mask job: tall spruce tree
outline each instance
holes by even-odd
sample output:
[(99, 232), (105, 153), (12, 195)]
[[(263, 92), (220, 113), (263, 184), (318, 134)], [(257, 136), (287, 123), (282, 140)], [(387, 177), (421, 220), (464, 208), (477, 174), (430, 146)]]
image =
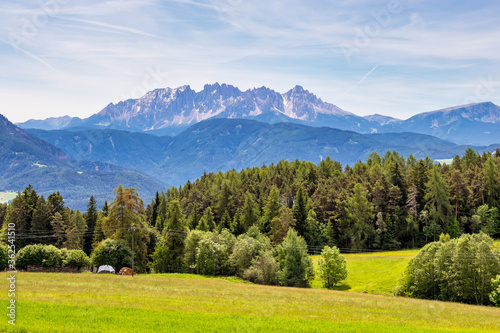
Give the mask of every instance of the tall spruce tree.
[(279, 216), (280, 212), (279, 212), (281, 205), (279, 199), (279, 191), (276, 186), (272, 186), (269, 195), (267, 203), (264, 209), (264, 213), (261, 219), (261, 230), (264, 234), (269, 235), (271, 231), (271, 225), (272, 221), (275, 217)]
[(448, 185), (436, 166), (431, 170), (429, 179), (425, 186), (426, 188), (424, 198), (426, 203), (425, 207), (429, 212), (431, 222), (433, 222), (442, 228), (446, 229), (448, 226), (448, 217), (451, 210), (451, 206), (449, 196), (449, 189)]
[[(36, 236), (46, 236), (52, 234), (54, 230), (52, 229), (51, 221), (53, 216), (51, 210), (50, 203), (45, 200), (42, 195), (37, 202), (36, 208), (33, 214), (33, 218), (30, 231)], [(46, 237), (41, 237), (36, 240), (37, 243), (45, 244), (49, 244), (53, 243), (53, 239)]]
[(183, 268), (183, 256), (186, 236), (188, 231), (185, 225), (184, 220), (179, 201), (176, 199), (170, 200), (168, 214), (169, 218), (164, 232), (163, 239), (157, 246), (155, 252), (152, 257), (153, 259), (153, 266), (157, 272), (181, 272)]
[(307, 200), (307, 196), (303, 192), (302, 187), (299, 187), (295, 200), (295, 203), (293, 207), (293, 217), (295, 221), (295, 228), (298, 232), (299, 236), (304, 237), (307, 231), (307, 217), (308, 213)]
[(87, 205), (87, 211), (85, 216), (85, 220), (87, 227), (87, 231), (84, 238), (84, 250), (87, 255), (91, 255), (90, 254), (92, 250), (92, 246), (94, 239), (94, 233), (98, 217), (97, 206), (94, 196), (91, 196)]
[(375, 231), (373, 224), (374, 215), (373, 212), (373, 205), (367, 200), (367, 192), (359, 183), (354, 186), (353, 194), (348, 199), (346, 205), (346, 213), (350, 228), (352, 247), (356, 249), (363, 249), (367, 247), (371, 236), (374, 236)]

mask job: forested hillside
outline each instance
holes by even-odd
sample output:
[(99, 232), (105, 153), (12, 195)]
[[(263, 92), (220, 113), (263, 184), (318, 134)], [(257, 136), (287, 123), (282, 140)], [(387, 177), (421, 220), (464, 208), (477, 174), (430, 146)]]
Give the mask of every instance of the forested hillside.
[[(334, 244), (343, 249), (393, 249), (419, 247), (438, 238), (441, 233), (449, 233), (453, 238), (463, 233), (476, 233), (482, 231), (494, 237), (500, 237), (500, 223), (498, 209), (500, 202), (500, 154), (478, 154), (469, 148), (463, 157), (456, 156), (451, 165), (435, 165), (429, 158), (417, 160), (411, 156), (405, 158), (396, 152), (388, 152), (382, 157), (373, 152), (365, 163), (359, 162), (352, 167), (345, 167), (327, 157), (318, 164), (302, 161), (287, 162), (283, 160), (276, 164), (242, 170), (205, 174), (195, 181), (160, 192), (152, 202), (144, 207), (136, 191), (132, 190), (135, 202), (125, 224), (129, 225), (132, 220), (143, 221), (146, 244), (164, 234), (170, 222), (169, 208), (172, 201), (177, 200), (182, 229), (220, 230), (226, 228), (236, 235), (246, 232), (254, 224), (275, 243), (280, 243), (291, 226), (306, 240), (310, 251)], [(96, 232), (94, 226), (104, 224), (109, 211), (126, 205), (119, 197), (99, 212), (93, 199), (89, 203), (88, 213), (81, 214), (65, 207), (63, 197), (55, 193), (46, 199), (39, 196), (33, 188), (28, 188), (9, 204), (0, 206), (0, 223), (15, 222), (19, 230), (18, 235), (22, 240), (19, 245), (42, 242), (61, 245), (72, 237), (85, 236), (86, 241), (72, 241), (68, 243), (84, 244), (88, 254), (92, 247), (107, 236), (102, 231)], [(154, 247), (153, 243), (143, 257), (146, 262)], [(63, 223), (59, 226), (53, 221), (58, 212)]]

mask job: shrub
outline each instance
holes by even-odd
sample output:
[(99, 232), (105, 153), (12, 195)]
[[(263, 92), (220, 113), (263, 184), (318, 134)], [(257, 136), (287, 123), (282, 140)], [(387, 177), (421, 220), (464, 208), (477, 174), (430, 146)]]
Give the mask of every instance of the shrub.
[(225, 245), (214, 242), (210, 237), (204, 237), (199, 243), (199, 245), (196, 250), (196, 270), (198, 274), (207, 275), (220, 275), (223, 267), (225, 263), (224, 260), (227, 260), (227, 254), (226, 256), (227, 249)]
[(278, 252), (278, 257), (279, 269), (277, 274), (281, 285), (286, 286), (304, 287), (309, 285), (314, 278), (314, 274), (312, 260), (308, 255), (306, 241), (293, 229), (289, 229), (287, 236), (281, 245), (277, 248)]
[(57, 265), (61, 265), (63, 258), (62, 251), (52, 245), (33, 244), (35, 245), (28, 245), (19, 250), (16, 255), (16, 264), (17, 266), (25, 268), (30, 265), (40, 265), (45, 267), (49, 267)]
[(109, 265), (115, 268), (116, 271), (120, 270), (123, 267), (132, 267), (132, 250), (124, 240), (107, 239), (96, 247), (92, 254), (90, 259), (93, 266)]
[(278, 280), (278, 264), (276, 260), (270, 251), (266, 251), (252, 261), (251, 267), (245, 270), (243, 274), (243, 278), (247, 280), (258, 284), (273, 285), (277, 285), (279, 281)]
[(243, 276), (243, 272), (251, 266), (253, 261), (260, 253), (266, 249), (269, 242), (268, 238), (266, 243), (255, 238), (249, 236), (245, 234), (239, 236), (235, 244), (232, 252), (229, 258), (229, 262), (238, 276)]
[(191, 230), (188, 235), (185, 241), (185, 247), (184, 252), (183, 259), (185, 270), (192, 273), (196, 272), (196, 254), (199, 243), (204, 236), (205, 232), (198, 230)]
[(0, 271), (4, 270), (7, 267), (9, 258), (8, 255), (8, 246), (3, 244), (0, 244)]
[(71, 266), (79, 268), (77, 269), (79, 270), (83, 267), (90, 266), (91, 264), (90, 259), (83, 250), (68, 250), (64, 260), (63, 261), (63, 265), (66, 266)]
[(500, 306), (500, 275), (497, 275), (495, 279), (492, 279), (492, 291), (489, 295), (489, 298), (491, 302), (497, 306)]
[(327, 246), (322, 249), (321, 257), (318, 262), (319, 270), (319, 276), (322, 281), (325, 288), (331, 288), (338, 283), (343, 280), (347, 278), (348, 272), (346, 266), (346, 261), (343, 255), (341, 255), (339, 249), (335, 246), (332, 248)]
[(447, 301), (454, 301), (472, 304), (489, 304), (494, 287), (492, 281), (500, 272), (500, 254), (493, 244), (493, 240), (487, 235), (483, 233), (470, 235), (466, 234), (457, 239), (446, 240), (427, 244), (408, 265), (394, 292), (395, 294), (427, 299), (435, 299)]

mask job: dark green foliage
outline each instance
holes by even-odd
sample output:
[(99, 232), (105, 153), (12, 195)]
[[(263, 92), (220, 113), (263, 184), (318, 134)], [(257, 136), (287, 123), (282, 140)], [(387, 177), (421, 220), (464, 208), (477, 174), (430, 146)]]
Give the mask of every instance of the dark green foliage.
[(57, 265), (61, 265), (63, 260), (63, 254), (59, 249), (52, 245), (33, 244), (24, 247), (17, 252), (16, 257), (16, 266), (20, 267), (25, 268), (30, 265), (40, 265), (45, 267), (49, 267)]
[(9, 258), (8, 253), (8, 247), (5, 245), (4, 244), (0, 244), (0, 271), (2, 271), (7, 267)]
[(116, 271), (118, 271), (123, 267), (132, 267), (132, 251), (130, 247), (124, 240), (118, 239), (106, 239), (94, 250), (90, 259), (93, 266), (110, 265), (115, 268)]
[(222, 274), (224, 263), (225, 255), (227, 252), (227, 248), (222, 244), (216, 242), (209, 237), (204, 237), (200, 241), (196, 250), (196, 273), (204, 275), (218, 275)]
[(500, 306), (500, 275), (497, 275), (496, 278), (492, 279), (492, 291), (489, 295), (489, 298), (491, 302), (497, 306)]
[[(45, 200), (42, 195), (37, 202), (36, 208), (33, 213), (33, 217), (30, 230), (33, 234), (38, 235), (49, 235), (54, 233), (51, 223), (53, 216), (51, 209), (51, 204)], [(55, 240), (50, 238), (40, 238), (38, 243), (49, 244), (55, 244)]]
[(157, 272), (163, 273), (166, 272), (182, 272), (183, 268), (183, 257), (185, 241), (187, 234), (187, 228), (185, 227), (183, 215), (180, 209), (179, 200), (175, 199), (170, 202), (168, 214), (169, 218), (164, 233), (163, 238), (157, 246), (155, 252), (152, 256), (153, 261), (151, 267)]
[(249, 229), (252, 226), (257, 223), (258, 219), (258, 209), (255, 204), (250, 194), (248, 192), (245, 198), (245, 202), (241, 212), (240, 219), (240, 223), (245, 231)]
[(68, 250), (64, 260), (63, 261), (63, 265), (66, 266), (70, 266), (77, 267), (79, 271), (82, 267), (90, 266), (91, 264), (90, 259), (83, 250)]
[(271, 251), (266, 251), (253, 259), (250, 267), (243, 272), (243, 278), (247, 280), (258, 284), (271, 285), (276, 285), (279, 283), (278, 276), (278, 271), (279, 267), (277, 262)]
[[(9, 205), (4, 223), (4, 235), (6, 234), (7, 230), (6, 226), (10, 224), (15, 224), (15, 234), (18, 238), (20, 235), (27, 234), (30, 229), (30, 217), (28, 213), (28, 208), (23, 196), (19, 192), (18, 194)], [(26, 238), (16, 239), (16, 247), (20, 248), (28, 244), (30, 240)]]
[(270, 249), (271, 245), (268, 237), (260, 233), (255, 225), (245, 234), (238, 237), (235, 243), (231, 254), (229, 258), (229, 263), (233, 268), (237, 275), (243, 277), (243, 273), (252, 265), (253, 260), (266, 250)]
[(87, 211), (85, 217), (86, 224), (87, 226), (87, 230), (86, 234), (84, 238), (84, 250), (87, 255), (90, 255), (92, 249), (92, 245), (94, 240), (94, 232), (98, 217), (97, 206), (96, 202), (93, 196), (91, 196), (87, 205)]
[(300, 236), (304, 237), (307, 231), (307, 217), (308, 211), (307, 202), (307, 198), (303, 191), (302, 187), (299, 187), (297, 194), (295, 198), (295, 202), (293, 208), (293, 217), (295, 221), (295, 228)]
[(218, 226), (218, 230), (219, 232), (223, 230), (221, 229), (226, 229), (230, 230), (231, 226), (231, 218), (228, 211), (226, 210), (225, 209), (224, 213), (221, 218)]
[(264, 213), (261, 219), (261, 229), (264, 234), (270, 235), (271, 230), (271, 226), (272, 220), (280, 214), (279, 210), (281, 206), (279, 199), (279, 191), (276, 186), (272, 186), (269, 194), (267, 203), (264, 210)]
[(395, 290), (395, 294), (427, 299), (434, 299), (484, 305), (490, 303), (489, 296), (494, 288), (492, 281), (500, 272), (500, 250), (494, 246), (492, 239), (485, 234), (481, 233), (472, 235), (464, 234), (460, 238), (452, 239), (448, 236), (440, 236), (440, 241), (431, 243), (425, 246), (409, 264)]
[(188, 234), (185, 241), (185, 246), (183, 258), (184, 268), (185, 266), (186, 271), (191, 272), (196, 272), (196, 259), (197, 249), (201, 240), (204, 236), (205, 232), (198, 230), (191, 230)]
[(284, 286), (307, 287), (314, 277), (314, 275), (312, 259), (308, 256), (307, 245), (304, 239), (294, 230), (290, 229), (286, 237), (281, 245), (277, 247), (279, 268), (278, 273), (277, 272), (280, 284)]

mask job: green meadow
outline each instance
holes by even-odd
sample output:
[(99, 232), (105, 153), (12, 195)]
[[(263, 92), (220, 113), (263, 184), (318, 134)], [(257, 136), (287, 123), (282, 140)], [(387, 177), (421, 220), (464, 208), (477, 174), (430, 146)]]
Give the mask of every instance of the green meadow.
[[(382, 252), (351, 254), (345, 254), (348, 272), (348, 278), (341, 284), (334, 288), (336, 290), (344, 290), (357, 292), (383, 294), (392, 294), (392, 289), (396, 286), (399, 276), (409, 262), (418, 252), (418, 250), (403, 250), (405, 251)], [(312, 284), (312, 288), (322, 288), (322, 282), (316, 277)], [(317, 262), (320, 256), (312, 256), (316, 271), (317, 269)]]
[[(33, 273), (18, 272), (17, 277), (17, 319), (16, 326), (8, 325), (6, 315), (0, 323), (0, 331), (5, 332), (229, 332), (494, 332), (500, 331), (500, 308), (401, 298), (388, 295), (395, 284), (401, 270), (418, 251), (401, 251), (394, 252), (347, 255), (349, 277), (339, 289), (357, 292), (308, 288), (304, 289), (255, 285), (236, 278), (216, 278), (185, 274), (159, 274), (134, 276), (100, 275), (95, 274)], [(7, 302), (7, 284), (3, 282), (0, 297), (1, 308), (6, 312)], [(0, 273), (0, 279), (6, 281), (7, 273)], [(312, 287), (321, 287), (320, 281), (315, 280)]]

